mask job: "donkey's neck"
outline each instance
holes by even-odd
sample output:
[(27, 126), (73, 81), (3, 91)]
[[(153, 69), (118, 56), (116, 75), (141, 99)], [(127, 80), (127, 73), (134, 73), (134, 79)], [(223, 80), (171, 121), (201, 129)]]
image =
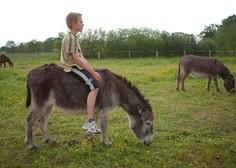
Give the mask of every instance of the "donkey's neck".
[(230, 73), (229, 69), (222, 64), (222, 67), (221, 67), (218, 75), (224, 80), (230, 75)]
[(129, 114), (136, 109), (137, 104), (141, 104), (139, 103), (141, 102), (143, 97), (141, 93), (139, 91), (137, 87), (135, 86), (129, 81), (124, 78), (120, 82), (119, 84), (123, 83), (121, 84), (123, 85), (119, 86), (120, 90), (119, 95), (120, 93), (120, 104), (123, 109)]
[(152, 111), (148, 100), (146, 99), (145, 98), (139, 90), (138, 88), (125, 78), (120, 76), (116, 74), (112, 74), (117, 78), (117, 85), (116, 85), (119, 91), (118, 94), (120, 98), (120, 106), (129, 114), (137, 111), (137, 105), (144, 105)]

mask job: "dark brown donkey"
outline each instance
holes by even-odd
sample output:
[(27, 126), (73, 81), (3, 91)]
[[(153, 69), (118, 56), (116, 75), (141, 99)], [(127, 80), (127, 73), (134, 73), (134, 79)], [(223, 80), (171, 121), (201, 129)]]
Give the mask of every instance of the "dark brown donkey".
[(229, 69), (216, 59), (215, 58), (198, 56), (190, 55), (186, 55), (188, 56), (183, 56), (180, 60), (179, 65), (178, 74), (176, 86), (176, 89), (179, 90), (179, 85), (181, 81), (181, 90), (185, 90), (184, 86), (184, 82), (188, 75), (190, 74), (194, 77), (205, 77), (207, 78), (207, 82), (206, 89), (209, 90), (211, 81), (213, 79), (215, 86), (216, 90), (220, 93), (220, 90), (218, 86), (217, 75), (219, 75), (224, 81), (224, 86), (227, 91), (231, 93), (235, 93), (235, 80), (232, 74), (231, 75)]
[(6, 63), (10, 64), (9, 65), (9, 67), (13, 67), (13, 63), (7, 56), (2, 54), (1, 56), (0, 54), (0, 67), (1, 67), (3, 62), (4, 66), (5, 67), (6, 67)]
[[(34, 102), (32, 111), (29, 114), (26, 120), (26, 143), (28, 144), (30, 149), (36, 148), (33, 142), (33, 137), (32, 128), (37, 121), (39, 122), (41, 131), (44, 137), (44, 141), (52, 144), (56, 142), (51, 137), (47, 127), (47, 121), (53, 107), (56, 106), (67, 113), (76, 114), (86, 113), (86, 102), (88, 93), (84, 85), (76, 78), (70, 74), (64, 72), (62, 68), (54, 64), (50, 64), (31, 70), (27, 77), (27, 95), (26, 106), (30, 106), (32, 96)], [(127, 114), (128, 115), (130, 127), (134, 133), (134, 134), (144, 145), (150, 145), (153, 139), (153, 124), (154, 114), (148, 100), (144, 98), (144, 97), (137, 88), (124, 78), (115, 74), (108, 70), (102, 69), (104, 70), (96, 70), (101, 74), (103, 81), (100, 88), (95, 107), (95, 111), (96, 119), (99, 119), (102, 132), (101, 137), (101, 143), (108, 145), (111, 144), (107, 138), (107, 129), (109, 112), (115, 107), (118, 106), (122, 107)]]

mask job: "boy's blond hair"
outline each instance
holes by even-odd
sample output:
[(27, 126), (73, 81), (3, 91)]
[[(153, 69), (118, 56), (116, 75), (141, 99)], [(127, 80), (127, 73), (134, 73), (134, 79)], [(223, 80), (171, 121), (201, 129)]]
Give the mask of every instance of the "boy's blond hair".
[(72, 23), (76, 23), (78, 20), (82, 15), (83, 14), (72, 12), (71, 12), (67, 15), (66, 19), (66, 23), (68, 28), (71, 29), (72, 29)]

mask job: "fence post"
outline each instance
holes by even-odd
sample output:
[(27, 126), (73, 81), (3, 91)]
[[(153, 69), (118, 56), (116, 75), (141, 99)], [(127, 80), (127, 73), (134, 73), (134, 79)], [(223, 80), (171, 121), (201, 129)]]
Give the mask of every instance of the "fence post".
[(159, 54), (157, 49), (156, 51), (156, 57), (157, 59), (159, 55), (157, 54)]
[(131, 52), (129, 50), (129, 60), (131, 57)]
[(184, 50), (184, 57), (186, 54), (186, 50)]
[(209, 50), (209, 57), (211, 57), (211, 50)]
[(100, 51), (98, 51), (98, 59), (100, 59)]

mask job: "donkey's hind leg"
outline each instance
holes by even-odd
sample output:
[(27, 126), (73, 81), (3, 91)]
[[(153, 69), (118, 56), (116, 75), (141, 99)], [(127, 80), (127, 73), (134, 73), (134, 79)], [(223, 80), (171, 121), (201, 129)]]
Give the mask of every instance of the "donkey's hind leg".
[(189, 71), (188, 73), (185, 71), (181, 71), (180, 79), (181, 85), (181, 90), (184, 91), (185, 91), (184, 83), (186, 79), (189, 74)]
[(176, 90), (179, 91), (179, 87), (181, 76), (182, 75), (181, 72), (180, 65), (179, 67), (177, 76), (176, 85)]
[(41, 117), (42, 113), (42, 108), (40, 106), (34, 105), (33, 109), (32, 110), (27, 117), (26, 122), (26, 127), (25, 138), (25, 142), (29, 145), (29, 149), (33, 149), (36, 148), (36, 145), (34, 145), (33, 140), (33, 134), (32, 129), (34, 125), (38, 120)]
[(187, 71), (183, 69), (184, 68), (180, 66), (179, 69), (177, 80), (176, 85), (176, 90), (179, 90), (179, 85), (181, 82), (181, 90), (185, 91), (184, 84), (185, 81), (189, 73), (188, 71), (187, 73)]
[(179, 73), (176, 81), (176, 90), (179, 91), (179, 86), (180, 80)]
[(56, 141), (55, 140), (51, 138), (50, 134), (47, 128), (47, 122), (52, 110), (52, 106), (48, 106), (45, 110), (45, 111), (41, 117), (40, 116), (38, 123), (39, 121), (40, 128), (43, 135), (44, 141), (44, 142), (52, 144), (55, 144)]

